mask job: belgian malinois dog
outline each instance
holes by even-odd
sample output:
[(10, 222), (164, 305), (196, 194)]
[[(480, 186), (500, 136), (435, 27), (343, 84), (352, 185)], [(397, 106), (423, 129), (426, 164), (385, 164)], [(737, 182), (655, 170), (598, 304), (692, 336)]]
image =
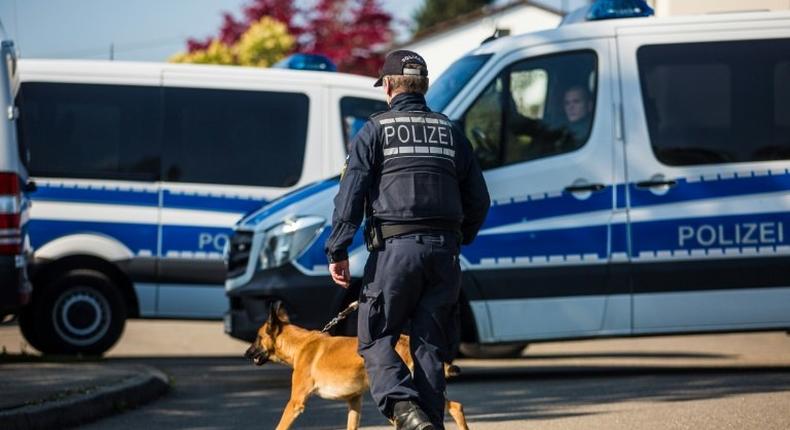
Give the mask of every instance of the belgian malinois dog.
[[(324, 333), (309, 330), (290, 324), (287, 314), (279, 302), (271, 306), (267, 320), (260, 328), (256, 339), (245, 353), (245, 357), (253, 360), (256, 365), (263, 365), (269, 360), (293, 367), (291, 394), (276, 430), (288, 430), (295, 420), (304, 410), (307, 399), (314, 394), (324, 399), (345, 400), (348, 404), (347, 430), (358, 430), (360, 421), (362, 396), (368, 389), (369, 385), (363, 361), (357, 352), (357, 337), (330, 336)], [(447, 400), (447, 409), (460, 429), (468, 430), (461, 403)], [(410, 353), (408, 336), (401, 336), (395, 349), (409, 368), (413, 370), (413, 361)], [(445, 377), (454, 376), (458, 371), (457, 367), (445, 364)]]

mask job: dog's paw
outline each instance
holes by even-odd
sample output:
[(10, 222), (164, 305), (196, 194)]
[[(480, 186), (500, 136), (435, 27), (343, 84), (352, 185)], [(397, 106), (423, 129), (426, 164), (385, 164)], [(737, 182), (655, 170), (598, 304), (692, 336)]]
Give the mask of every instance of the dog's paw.
[(459, 366), (451, 364), (446, 364), (445, 367), (445, 377), (449, 378), (458, 376), (461, 374), (461, 370)]

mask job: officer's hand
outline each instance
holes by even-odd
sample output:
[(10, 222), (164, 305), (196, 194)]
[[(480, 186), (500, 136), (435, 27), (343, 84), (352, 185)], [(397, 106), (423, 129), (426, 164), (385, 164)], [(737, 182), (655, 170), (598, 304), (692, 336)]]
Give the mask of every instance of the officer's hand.
[(344, 288), (348, 288), (350, 285), (349, 260), (347, 259), (345, 260), (329, 264), (329, 271), (332, 278), (335, 283)]

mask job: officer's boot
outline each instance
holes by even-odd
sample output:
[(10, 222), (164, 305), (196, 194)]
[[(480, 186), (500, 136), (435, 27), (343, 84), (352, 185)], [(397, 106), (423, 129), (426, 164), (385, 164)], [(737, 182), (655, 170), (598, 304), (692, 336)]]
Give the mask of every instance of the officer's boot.
[(435, 430), (435, 428), (423, 410), (413, 402), (409, 401), (402, 401), (395, 403), (393, 409), (393, 417), (396, 426), (396, 430)]

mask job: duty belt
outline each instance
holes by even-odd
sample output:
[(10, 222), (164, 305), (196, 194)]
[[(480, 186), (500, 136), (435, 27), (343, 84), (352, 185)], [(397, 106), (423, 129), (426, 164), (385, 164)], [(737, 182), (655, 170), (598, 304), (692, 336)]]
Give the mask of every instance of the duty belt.
[(381, 224), (380, 229), (383, 240), (391, 237), (414, 233), (422, 233), (438, 231), (446, 231), (456, 234), (460, 234), (460, 223), (446, 220), (425, 220), (420, 222), (397, 224)]

